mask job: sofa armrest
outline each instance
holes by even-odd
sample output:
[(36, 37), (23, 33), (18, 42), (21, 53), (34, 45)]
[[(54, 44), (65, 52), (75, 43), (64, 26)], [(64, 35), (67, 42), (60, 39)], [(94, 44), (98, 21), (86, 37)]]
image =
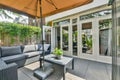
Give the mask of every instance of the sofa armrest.
[(0, 68), (0, 80), (18, 80), (17, 69), (17, 64), (15, 63), (10, 63), (12, 64), (8, 64), (4, 67)]

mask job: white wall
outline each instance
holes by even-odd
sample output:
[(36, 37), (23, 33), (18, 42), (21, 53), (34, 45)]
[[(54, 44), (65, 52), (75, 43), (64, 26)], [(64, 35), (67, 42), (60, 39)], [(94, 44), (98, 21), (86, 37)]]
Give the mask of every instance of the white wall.
[(70, 15), (75, 14), (79, 12), (80, 12), (93, 8), (106, 4), (110, 1), (108, 0), (93, 0), (93, 2), (83, 6), (76, 8), (66, 11), (56, 14), (52, 16), (46, 17), (46, 22), (60, 18)]

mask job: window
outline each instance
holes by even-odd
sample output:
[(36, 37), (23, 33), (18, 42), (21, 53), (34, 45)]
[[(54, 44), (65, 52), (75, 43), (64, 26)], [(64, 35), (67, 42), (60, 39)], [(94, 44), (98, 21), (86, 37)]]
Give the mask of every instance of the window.
[(93, 13), (80, 16), (80, 20), (83, 20), (93, 18), (101, 16), (103, 16), (107, 15), (112, 14), (112, 10), (103, 10), (105, 11), (101, 11)]
[(112, 27), (111, 29), (112, 25), (112, 19), (103, 19), (105, 20), (100, 20), (99, 23), (99, 51), (100, 55), (109, 56), (111, 56), (111, 47), (112, 33)]
[(65, 19), (67, 20), (63, 20), (58, 22), (53, 23), (54, 26), (62, 25), (70, 23), (70, 19)]

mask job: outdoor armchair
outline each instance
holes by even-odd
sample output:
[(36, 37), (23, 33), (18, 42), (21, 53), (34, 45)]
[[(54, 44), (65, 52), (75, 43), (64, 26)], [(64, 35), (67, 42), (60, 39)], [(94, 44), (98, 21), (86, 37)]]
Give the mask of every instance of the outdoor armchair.
[(17, 64), (16, 63), (6, 64), (4, 61), (0, 60), (0, 80), (18, 80), (17, 69)]

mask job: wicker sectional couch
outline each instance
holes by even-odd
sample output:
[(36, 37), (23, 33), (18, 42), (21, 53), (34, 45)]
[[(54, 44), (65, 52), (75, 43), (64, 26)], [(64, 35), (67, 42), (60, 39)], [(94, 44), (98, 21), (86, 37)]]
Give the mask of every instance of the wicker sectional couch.
[[(17, 73), (17, 68), (19, 68), (31, 63), (38, 61), (39, 61), (39, 59), (42, 54), (42, 45), (40, 44), (36, 45), (28, 45), (20, 46), (4, 47), (0, 47), (0, 80), (18, 80)], [(44, 44), (44, 48), (46, 56), (48, 53), (49, 55), (51, 51), (51, 47), (50, 44)]]

